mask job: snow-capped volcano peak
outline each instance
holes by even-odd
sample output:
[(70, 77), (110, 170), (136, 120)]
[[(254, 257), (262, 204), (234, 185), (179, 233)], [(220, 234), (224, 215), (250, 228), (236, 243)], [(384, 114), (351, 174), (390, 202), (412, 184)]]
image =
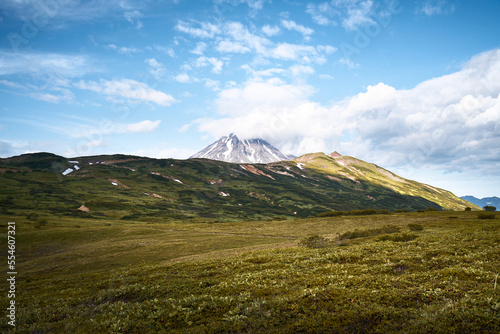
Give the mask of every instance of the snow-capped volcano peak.
[(264, 140), (258, 139), (239, 140), (237, 136), (233, 134), (229, 134), (231, 135), (222, 137), (220, 139), (189, 158), (203, 158), (235, 163), (267, 163), (293, 159), (294, 157), (283, 154), (276, 148)]

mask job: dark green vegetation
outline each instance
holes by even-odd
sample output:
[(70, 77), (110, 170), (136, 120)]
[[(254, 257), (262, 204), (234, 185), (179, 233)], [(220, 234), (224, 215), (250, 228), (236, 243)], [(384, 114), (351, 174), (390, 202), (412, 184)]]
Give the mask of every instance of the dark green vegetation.
[[(2, 246), (0, 252), (5, 259), (7, 222), (16, 221), (17, 291), (16, 299), (17, 311), (16, 333), (363, 333), (500, 333), (500, 287), (497, 283), (500, 270), (500, 219), (482, 220), (477, 218), (477, 212), (462, 211), (452, 212), (393, 213), (388, 215), (348, 216), (287, 220), (205, 223), (186, 221), (141, 221), (48, 216), (44, 222), (34, 214), (0, 216)], [(10, 332), (4, 317), (0, 323), (0, 332)], [(0, 298), (0, 308), (6, 309), (6, 298)], [(341, 237), (356, 234), (356, 238)]]
[(481, 212), (476, 216), (480, 219), (495, 219), (496, 215), (495, 213), (491, 212)]
[[(72, 217), (152, 221), (159, 219), (177, 219), (201, 221), (236, 221), (250, 219), (267, 219), (275, 217), (302, 218), (328, 211), (363, 210), (369, 208), (388, 211), (403, 210), (462, 210), (471, 204), (444, 190), (401, 178), (380, 167), (346, 156), (334, 157), (321, 154), (309, 154), (288, 162), (279, 162), (265, 165), (251, 164), (240, 165), (202, 159), (182, 160), (165, 159), (161, 160), (121, 155), (72, 158), (68, 159), (47, 153), (36, 153), (0, 160), (0, 213), (8, 215), (37, 214), (40, 218), (61, 217)], [(77, 210), (83, 205), (90, 210), (86, 212)], [(70, 167), (72, 172), (66, 175), (61, 174)]]

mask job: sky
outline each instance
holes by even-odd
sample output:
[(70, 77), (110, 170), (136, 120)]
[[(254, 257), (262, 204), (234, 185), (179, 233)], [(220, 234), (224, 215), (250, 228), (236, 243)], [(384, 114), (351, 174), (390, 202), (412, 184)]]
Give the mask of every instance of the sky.
[(402, 176), (449, 190), (459, 196), (500, 196), (500, 0), (342, 0), (320, 1), (276, 0), (168, 0), (164, 1), (94, 0), (3, 0), (0, 4), (0, 157), (43, 151), (70, 157), (119, 153), (161, 158), (187, 158), (223, 136), (234, 132), (240, 139), (261, 137), (287, 154), (299, 155), (314, 152), (337, 152), (377, 164)]

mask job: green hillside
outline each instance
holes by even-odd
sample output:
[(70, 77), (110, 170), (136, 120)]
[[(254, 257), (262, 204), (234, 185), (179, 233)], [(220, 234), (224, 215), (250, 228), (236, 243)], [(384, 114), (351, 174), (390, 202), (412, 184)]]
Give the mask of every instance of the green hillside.
[[(0, 160), (0, 199), (2, 214), (21, 214), (34, 210), (38, 215), (77, 216), (91, 218), (136, 219), (146, 220), (165, 219), (204, 219), (208, 221), (227, 220), (266, 219), (279, 216), (290, 217), (307, 217), (324, 211), (363, 209), (368, 208), (394, 210), (417, 210), (426, 208), (463, 210), (467, 206), (478, 208), (446, 191), (413, 181), (405, 180), (379, 167), (351, 157), (333, 157), (318, 153), (302, 156), (295, 160), (266, 164), (235, 164), (203, 159), (180, 160), (170, 159), (157, 159), (120, 155), (79, 157), (69, 159), (47, 153), (36, 153)], [(89, 209), (85, 213), (78, 208)]]

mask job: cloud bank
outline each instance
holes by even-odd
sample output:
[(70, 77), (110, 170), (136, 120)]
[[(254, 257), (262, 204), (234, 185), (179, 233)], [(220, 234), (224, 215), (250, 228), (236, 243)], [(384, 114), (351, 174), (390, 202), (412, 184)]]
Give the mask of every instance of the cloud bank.
[[(368, 86), (366, 91), (329, 106), (322, 105), (313, 101), (314, 89), (310, 86), (298, 83), (290, 84), (276, 78), (254, 78), (239, 86), (220, 91), (216, 104), (220, 117), (197, 120), (199, 130), (217, 137), (233, 132), (244, 138), (259, 137), (269, 141), (287, 153), (300, 154), (317, 151), (339, 151), (387, 166), (401, 166), (408, 165), (453, 171), (471, 171), (488, 174), (500, 173), (500, 55), (500, 48), (477, 55), (464, 64), (458, 72), (425, 81), (411, 89), (400, 90), (383, 83)], [(482, 161), (488, 161), (488, 169), (483, 167)]]

